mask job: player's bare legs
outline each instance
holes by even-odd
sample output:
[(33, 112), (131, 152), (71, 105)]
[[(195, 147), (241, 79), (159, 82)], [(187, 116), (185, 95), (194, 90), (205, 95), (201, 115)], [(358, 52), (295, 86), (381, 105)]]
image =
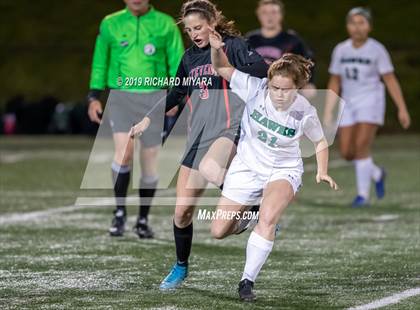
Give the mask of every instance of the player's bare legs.
[(285, 180), (276, 180), (268, 184), (263, 193), (263, 198), (260, 210), (259, 219), (258, 223), (249, 237), (246, 250), (246, 261), (243, 275), (239, 284), (239, 293), (242, 300), (248, 301), (252, 301), (256, 298), (252, 290), (254, 282), (273, 247), (275, 235), (275, 227), (285, 209), (292, 200), (294, 196), (294, 192), (290, 183)]
[(378, 127), (378, 125), (374, 124), (362, 123), (358, 123), (355, 128), (354, 147), (355, 159), (361, 159), (369, 157), (371, 154), (371, 146), (375, 138)]
[(293, 188), (289, 182), (285, 180), (277, 180), (269, 183), (263, 193), (263, 198), (260, 210), (258, 223), (254, 229), (255, 233), (268, 240), (273, 241), (275, 237), (275, 227), (284, 211), (291, 201), (293, 200), (294, 194)]
[[(235, 218), (230, 219), (225, 217), (221, 216), (212, 221), (211, 226), (211, 231), (212, 237), (218, 239), (222, 239), (236, 232), (238, 220)], [(219, 211), (225, 213), (230, 212), (242, 215), (243, 211), (249, 207), (238, 203), (223, 196), (219, 200), (216, 212), (217, 215)]]
[(184, 228), (192, 224), (193, 216), (196, 204), (199, 198), (205, 189), (207, 182), (200, 174), (197, 170), (191, 169), (185, 166), (181, 166), (178, 176), (177, 182), (176, 193), (177, 195), (175, 212), (174, 217), (174, 224), (179, 228)]
[(339, 134), (339, 147), (341, 156), (348, 161), (352, 161), (355, 155), (354, 144), (353, 140), (354, 141), (353, 137), (355, 134), (356, 126), (354, 125), (350, 126), (340, 127), (338, 134)]
[(237, 150), (233, 142), (226, 138), (219, 138), (210, 146), (209, 150), (200, 163), (200, 171), (189, 168), (185, 166), (181, 166), (178, 176), (177, 185), (177, 196), (173, 227), (176, 247), (177, 261), (168, 275), (160, 285), (160, 290), (166, 290), (173, 289), (181, 284), (188, 274), (188, 259), (190, 254), (193, 234), (193, 226), (192, 222), (196, 203), (206, 187), (209, 179), (213, 182), (220, 186), (223, 182), (227, 167), (233, 156), (232, 151)]
[(213, 142), (208, 151), (201, 161), (199, 166), (199, 170), (202, 176), (208, 181), (218, 186), (222, 185), (228, 168), (232, 160), (236, 153), (236, 146), (232, 140), (226, 137), (220, 137)]
[[(222, 184), (226, 171), (227, 166), (233, 157), (232, 153), (236, 150), (233, 141), (223, 137), (218, 139), (212, 144), (207, 153), (200, 162), (200, 171), (189, 168), (185, 166), (181, 166), (178, 177), (177, 184), (177, 196), (174, 220), (174, 229), (175, 235), (183, 233), (187, 237), (186, 231), (182, 232), (181, 230), (191, 230), (189, 233), (192, 240), (192, 221), (196, 203), (198, 199), (206, 188), (208, 181), (218, 182), (218, 185)], [(184, 246), (184, 239), (180, 238), (177, 247), (178, 264), (182, 264), (187, 262), (191, 246), (191, 240)]]
[(176, 193), (177, 195), (173, 226), (176, 251), (177, 261), (170, 272), (160, 284), (160, 290), (164, 291), (174, 289), (179, 286), (188, 275), (188, 260), (191, 249), (193, 233), (193, 218), (196, 202), (202, 194), (206, 187), (207, 181), (202, 177), (198, 171), (181, 165), (178, 176)]
[[(223, 183), (229, 166), (235, 156), (237, 147), (232, 140), (226, 137), (220, 137), (211, 146), (209, 150), (202, 160), (199, 169), (201, 174), (210, 182), (220, 187)], [(211, 231), (213, 237), (219, 239), (224, 238), (236, 232), (237, 230), (237, 225), (238, 221), (235, 219), (217, 219), (212, 222)], [(222, 196), (218, 204), (217, 210), (234, 212), (247, 210), (251, 206), (243, 206)]]

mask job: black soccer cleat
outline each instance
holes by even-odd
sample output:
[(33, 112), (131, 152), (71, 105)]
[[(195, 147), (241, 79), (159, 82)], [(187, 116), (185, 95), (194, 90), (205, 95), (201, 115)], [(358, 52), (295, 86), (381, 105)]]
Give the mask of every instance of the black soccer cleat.
[(153, 232), (149, 226), (146, 219), (138, 219), (136, 224), (133, 228), (134, 232), (137, 234), (140, 239), (150, 239), (154, 237), (154, 233)]
[(118, 237), (123, 236), (125, 228), (126, 217), (126, 213), (122, 210), (115, 210), (114, 213), (114, 217), (112, 221), (112, 224), (109, 230), (110, 236), (114, 237)]
[(254, 282), (251, 281), (247, 279), (245, 279), (241, 281), (240, 280), (238, 290), (239, 296), (242, 301), (248, 302), (252, 302), (256, 300), (256, 296), (253, 292), (253, 290)]
[(247, 210), (253, 214), (252, 218), (240, 219), (237, 227), (237, 231), (234, 233), (238, 235), (246, 231), (246, 230), (250, 230), (254, 228), (258, 222), (258, 217), (260, 206), (261, 205), (254, 205), (251, 209)]

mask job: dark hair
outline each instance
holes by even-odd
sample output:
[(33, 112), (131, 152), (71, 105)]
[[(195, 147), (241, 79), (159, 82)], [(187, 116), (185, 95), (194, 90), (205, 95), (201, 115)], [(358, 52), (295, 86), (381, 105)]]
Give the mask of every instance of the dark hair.
[(210, 23), (211, 22), (215, 21), (216, 25), (215, 30), (223, 36), (239, 36), (241, 35), (240, 31), (236, 29), (234, 21), (228, 19), (223, 15), (221, 11), (217, 10), (217, 8), (215, 4), (208, 0), (190, 0), (185, 2), (182, 6), (180, 14), (180, 18), (179, 22), (182, 22), (185, 17), (189, 15), (194, 13), (199, 14)]
[(314, 64), (311, 60), (307, 59), (303, 56), (289, 53), (286, 53), (279, 59), (273, 62), (270, 66), (268, 72), (268, 79), (271, 80), (275, 75), (280, 75), (291, 78), (297, 87), (300, 88), (307, 84), (310, 79), (311, 75), (311, 69)]
[(257, 8), (258, 8), (264, 5), (276, 5), (280, 7), (280, 10), (283, 15), (284, 15), (284, 3), (282, 1), (278, 0), (260, 0), (258, 3)]

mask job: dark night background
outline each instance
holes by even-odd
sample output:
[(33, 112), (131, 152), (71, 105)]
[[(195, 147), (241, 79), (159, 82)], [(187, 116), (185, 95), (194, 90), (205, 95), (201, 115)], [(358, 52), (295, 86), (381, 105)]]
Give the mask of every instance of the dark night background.
[[(2, 16), (0, 23), (0, 77), (1, 75), (0, 113), (7, 111), (6, 103), (16, 95), (22, 95), (27, 102), (36, 102), (49, 95), (65, 102), (82, 102), (87, 93), (93, 47), (99, 24), (104, 16), (125, 7), (123, 1), (115, 0), (32, 1), (28, 0), (15, 1), (9, 0), (1, 0), (0, 5)], [(339, 42), (347, 38), (344, 21), (347, 11), (353, 6), (367, 6), (373, 11), (373, 31), (370, 35), (383, 43), (390, 53), (413, 120), (411, 131), (420, 131), (420, 125), (417, 121), (420, 117), (420, 46), (419, 35), (420, 1), (409, 0), (343, 1), (323, 0), (317, 1), (285, 0), (286, 11), (285, 26), (297, 31), (314, 51), (316, 56), (316, 83), (318, 88), (325, 88), (328, 76), (327, 69), (332, 49)], [(257, 1), (244, 0), (242, 1), (215, 1), (227, 17), (235, 20), (239, 29), (244, 33), (259, 26), (254, 13)], [(158, 9), (176, 17), (183, 1), (155, 1), (150, 2)], [(389, 97), (385, 131), (401, 131), (395, 116), (396, 111)], [(186, 47), (190, 44), (186, 39)], [(37, 105), (38, 110), (43, 105)], [(45, 107), (49, 108), (46, 100)]]

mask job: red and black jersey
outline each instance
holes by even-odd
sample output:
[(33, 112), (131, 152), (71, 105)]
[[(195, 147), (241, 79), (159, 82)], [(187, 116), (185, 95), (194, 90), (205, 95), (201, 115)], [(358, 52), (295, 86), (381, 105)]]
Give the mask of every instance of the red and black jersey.
[[(189, 141), (194, 141), (200, 135), (200, 145), (207, 145), (212, 142), (217, 138), (230, 131), (236, 133), (239, 127), (244, 108), (244, 103), (238, 96), (229, 90), (229, 83), (218, 75), (214, 69), (211, 62), (211, 47), (199, 48), (194, 45), (185, 51), (176, 75), (181, 84), (173, 87), (167, 96), (166, 105), (167, 111), (180, 103), (185, 96), (187, 96), (187, 105), (190, 111), (189, 134)], [(225, 37), (224, 40), (225, 45), (224, 49), (229, 61), (235, 68), (261, 78), (266, 77), (268, 68), (262, 57), (242, 39), (237, 37)]]

